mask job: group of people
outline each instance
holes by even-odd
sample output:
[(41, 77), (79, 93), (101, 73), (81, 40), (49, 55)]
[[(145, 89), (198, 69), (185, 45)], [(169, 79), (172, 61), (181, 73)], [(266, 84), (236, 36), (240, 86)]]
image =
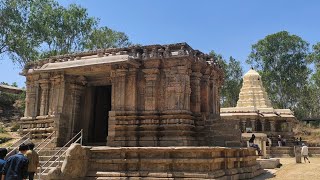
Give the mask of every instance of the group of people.
[[(310, 164), (310, 160), (308, 158), (308, 146), (304, 143), (302, 143), (301, 154), (303, 156), (304, 160), (304, 162), (308, 161)], [(258, 145), (254, 143), (255, 137), (255, 136), (253, 133), (251, 137), (249, 140), (249, 146), (253, 148), (255, 148), (258, 153), (258, 155), (261, 155), (261, 151), (259, 146)], [(280, 148), (282, 144), (279, 144), (283, 142), (282, 141), (280, 134), (278, 137), (278, 144)], [(271, 146), (271, 140), (268, 136), (268, 141), (266, 141), (270, 144), (268, 145)], [(300, 140), (301, 142), (301, 137)]]
[(279, 134), (277, 139), (278, 145), (279, 147), (284, 146), (286, 146), (286, 139), (282, 137), (281, 138), (281, 134), (280, 136)]
[(29, 180), (33, 180), (34, 178), (35, 172), (36, 172), (39, 165), (39, 156), (35, 150), (34, 152), (34, 147), (36, 146), (32, 143), (27, 143), (29, 144), (21, 144), (19, 147), (19, 152), (16, 154), (11, 156), (7, 159), (5, 161), (5, 158), (7, 154), (7, 149), (5, 148), (0, 148), (0, 169), (2, 173), (0, 180), (24, 180), (28, 178)]

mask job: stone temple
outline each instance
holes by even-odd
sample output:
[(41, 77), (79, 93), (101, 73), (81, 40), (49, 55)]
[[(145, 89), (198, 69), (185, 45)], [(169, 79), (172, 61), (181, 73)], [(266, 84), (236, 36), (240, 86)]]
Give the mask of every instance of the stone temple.
[(221, 108), (221, 119), (228, 121), (236, 121), (240, 130), (244, 132), (250, 130), (250, 131), (264, 133), (270, 136), (274, 140), (276, 141), (276, 136), (280, 135), (290, 141), (292, 140), (293, 136), (292, 128), (294, 123), (297, 121), (293, 113), (290, 109), (274, 109), (272, 106), (264, 87), (263, 86), (261, 77), (255, 70), (251, 69), (244, 75), (243, 80), (243, 85), (240, 91), (239, 98), (238, 102), (236, 107), (225, 108)]
[[(204, 179), (251, 178), (261, 173), (261, 169), (257, 164), (254, 150), (243, 148), (233, 148), (215, 147), (215, 126), (220, 118), (220, 89), (223, 82), (223, 73), (216, 61), (210, 56), (192, 48), (187, 43), (176, 43), (178, 44), (139, 46), (126, 48), (108, 49), (58, 56), (28, 64), (23, 72), (27, 79), (26, 104), (25, 113), (20, 123), (20, 131), (24, 133), (31, 132), (31, 138), (35, 141), (40, 141), (55, 131), (56, 139), (53, 146), (62, 146), (77, 133), (83, 129), (83, 146), (75, 152), (85, 152), (79, 157), (67, 153), (67, 157), (73, 159), (74, 163), (62, 166), (61, 179), (95, 179), (101, 176), (107, 179), (118, 179), (132, 177), (142, 177), (150, 179), (164, 179), (185, 178)], [(71, 168), (70, 172), (63, 167)], [(75, 169), (82, 169), (77, 173)]]

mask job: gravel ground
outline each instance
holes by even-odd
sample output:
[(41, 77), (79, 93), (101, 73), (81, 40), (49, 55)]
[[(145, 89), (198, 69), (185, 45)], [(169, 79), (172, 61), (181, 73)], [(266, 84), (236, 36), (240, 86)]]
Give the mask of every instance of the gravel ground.
[(277, 180), (320, 180), (320, 158), (309, 158), (311, 163), (304, 163), (303, 158), (302, 161), (303, 163), (299, 164), (295, 163), (295, 159), (293, 158), (280, 158), (280, 163), (282, 164), (281, 168), (274, 169), (270, 170), (265, 170), (268, 171), (264, 174), (260, 176), (253, 179), (254, 180), (274, 179)]

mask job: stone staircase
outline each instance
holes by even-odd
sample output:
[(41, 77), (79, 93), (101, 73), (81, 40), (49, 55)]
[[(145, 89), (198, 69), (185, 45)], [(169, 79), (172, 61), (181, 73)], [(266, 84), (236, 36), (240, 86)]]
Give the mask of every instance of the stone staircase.
[[(286, 138), (286, 145), (284, 146), (292, 147), (297, 144), (295, 144), (295, 139), (292, 137), (288, 138)], [(272, 146), (278, 146), (278, 139), (277, 137), (279, 136), (275, 135), (274, 135), (270, 136), (270, 137), (272, 141)]]
[[(59, 166), (61, 166), (64, 160), (64, 156), (60, 156), (60, 162), (59, 159), (57, 159), (59, 156), (59, 154), (55, 155), (60, 149), (60, 147), (56, 147), (58, 148), (46, 148), (40, 151), (39, 154), (39, 158), (40, 166), (43, 166), (42, 169), (41, 179), (45, 178), (45, 177), (52, 168)], [(35, 179), (38, 179), (39, 175), (39, 172), (40, 168), (39, 166), (37, 174), (35, 177)], [(67, 148), (68, 147), (64, 148), (63, 148), (61, 152), (62, 154)], [(50, 160), (48, 163), (46, 162), (49, 160)], [(55, 162), (53, 161), (58, 160)], [(44, 169), (49, 168), (46, 170)], [(48, 164), (45, 164), (46, 163)]]

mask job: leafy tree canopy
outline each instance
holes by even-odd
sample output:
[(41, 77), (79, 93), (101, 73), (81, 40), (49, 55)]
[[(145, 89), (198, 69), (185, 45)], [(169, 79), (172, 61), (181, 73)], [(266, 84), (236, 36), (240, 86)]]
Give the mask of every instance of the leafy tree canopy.
[(86, 9), (77, 5), (73, 4), (67, 7), (60, 6), (57, 1), (53, 0), (2, 0), (0, 3), (0, 54), (4, 54), (9, 55), (14, 62), (23, 66), (25, 64), (30, 61), (54, 55), (70, 53), (77, 51), (90, 50), (98, 48), (121, 47), (131, 45), (126, 34), (105, 27), (99, 28), (99, 19), (89, 16)]
[(239, 61), (238, 61), (231, 56), (227, 62), (225, 59), (221, 56), (223, 55), (218, 54), (213, 51), (209, 52), (219, 63), (224, 72), (225, 76), (225, 79), (224, 84), (221, 90), (221, 107), (235, 107), (239, 98), (239, 95), (242, 84), (242, 77), (243, 71)]
[(308, 50), (309, 44), (300, 37), (295, 35), (292, 35), (285, 31), (283, 31), (269, 35), (252, 46), (252, 50), (247, 61), (250, 64), (258, 70), (259, 70), (263, 80), (264, 85), (275, 108), (290, 108), (293, 110), (299, 109), (299, 101), (304, 93), (304, 88), (307, 84), (308, 76), (310, 73), (306, 58), (308, 54)]

